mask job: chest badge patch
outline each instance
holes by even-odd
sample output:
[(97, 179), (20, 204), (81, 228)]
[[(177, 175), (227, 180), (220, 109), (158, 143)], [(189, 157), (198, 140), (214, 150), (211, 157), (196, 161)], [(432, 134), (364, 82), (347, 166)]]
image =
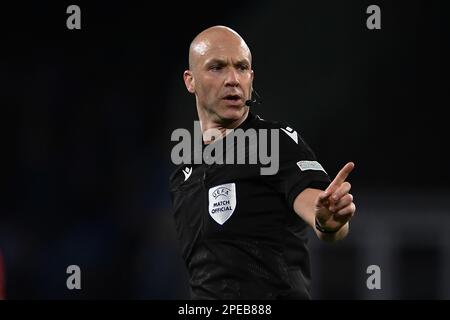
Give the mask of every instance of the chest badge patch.
[(229, 219), (235, 210), (237, 201), (236, 196), (236, 190), (235, 183), (230, 183), (213, 187), (209, 189), (209, 213), (212, 218), (218, 223), (222, 225)]

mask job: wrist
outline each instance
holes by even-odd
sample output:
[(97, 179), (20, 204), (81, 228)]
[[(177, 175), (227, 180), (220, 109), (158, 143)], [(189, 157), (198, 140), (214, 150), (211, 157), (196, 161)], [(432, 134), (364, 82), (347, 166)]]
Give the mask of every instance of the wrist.
[(318, 220), (316, 216), (315, 218), (315, 228), (322, 233), (327, 234), (334, 234), (338, 232), (343, 226), (341, 226), (337, 228), (333, 229), (329, 229), (322, 226)]

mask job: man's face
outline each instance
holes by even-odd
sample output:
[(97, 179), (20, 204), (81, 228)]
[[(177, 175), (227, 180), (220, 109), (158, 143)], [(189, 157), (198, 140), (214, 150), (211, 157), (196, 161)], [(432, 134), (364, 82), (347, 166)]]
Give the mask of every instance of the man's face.
[(197, 105), (205, 110), (215, 121), (234, 121), (242, 118), (246, 110), (245, 105), (245, 101), (251, 97), (251, 91), (253, 76), (250, 53), (247, 47), (242, 45), (239, 40), (225, 37), (224, 39), (202, 42), (197, 53), (196, 62), (192, 68), (193, 88), (196, 95)]

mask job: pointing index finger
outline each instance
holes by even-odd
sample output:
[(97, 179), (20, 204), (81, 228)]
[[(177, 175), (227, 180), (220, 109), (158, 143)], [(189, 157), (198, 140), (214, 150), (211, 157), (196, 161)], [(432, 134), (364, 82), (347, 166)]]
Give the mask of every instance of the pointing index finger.
[(332, 192), (333, 191), (343, 183), (345, 182), (348, 176), (355, 166), (353, 162), (348, 162), (339, 172), (336, 176), (334, 180), (332, 181), (327, 189), (327, 190)]

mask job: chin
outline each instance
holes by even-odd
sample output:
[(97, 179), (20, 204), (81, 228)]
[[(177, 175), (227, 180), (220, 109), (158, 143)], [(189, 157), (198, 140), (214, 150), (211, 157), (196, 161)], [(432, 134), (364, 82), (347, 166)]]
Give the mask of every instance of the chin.
[(226, 106), (224, 110), (221, 110), (220, 114), (218, 115), (224, 120), (235, 121), (241, 119), (244, 115), (246, 111), (246, 110), (245, 106)]

